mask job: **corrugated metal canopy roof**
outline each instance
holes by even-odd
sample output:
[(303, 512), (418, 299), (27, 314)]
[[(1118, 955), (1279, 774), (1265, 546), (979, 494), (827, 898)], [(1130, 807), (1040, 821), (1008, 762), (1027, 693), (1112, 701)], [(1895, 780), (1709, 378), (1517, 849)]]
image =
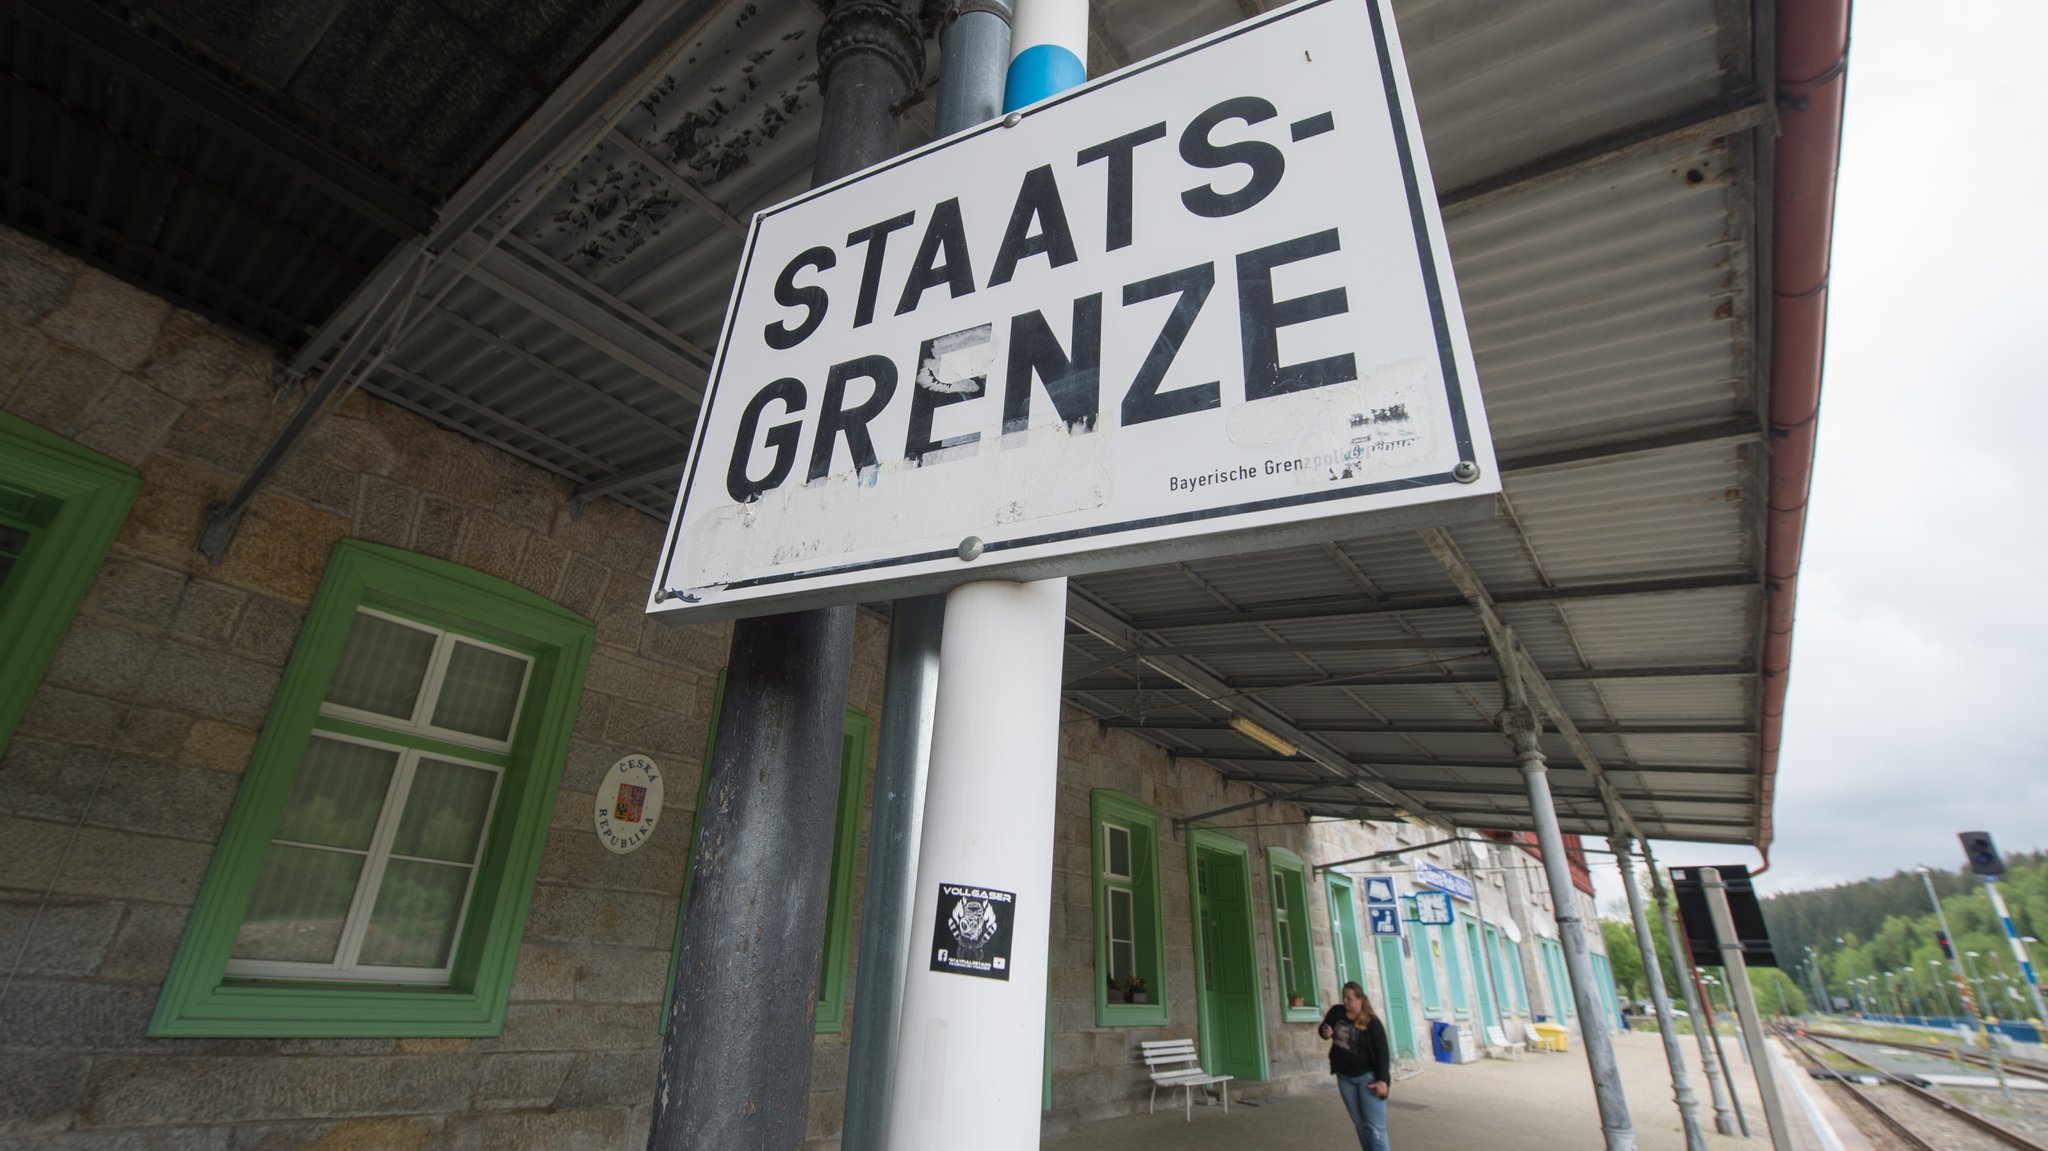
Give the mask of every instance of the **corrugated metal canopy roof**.
[[(1752, 8), (1735, 0), (1395, 0), (1504, 478), (1497, 518), (1434, 537), (1392, 536), (1093, 576), (1075, 580), (1066, 697), (1099, 717), (1327, 817), (1439, 816), (1473, 828), (1528, 829), (1528, 799), (1494, 717), (1502, 701), (1473, 590), (1513, 629), (1574, 734), (1544, 736), (1565, 832), (1607, 832), (1593, 771), (1603, 768), (1630, 818), (1649, 837), (1768, 845), (1769, 815), (1759, 732), (1763, 619), (1764, 407), (1771, 110)], [(815, 5), (725, 2), (639, 7), (440, 211), (435, 261), (414, 280), (405, 333), (375, 362), (368, 389), (573, 480), (584, 498), (608, 497), (666, 516), (749, 214), (805, 187), (818, 124)], [(1099, 68), (1141, 58), (1246, 17), (1257, 0), (1097, 0), (1090, 53)], [(1231, 714), (1253, 717), (1308, 753), (1286, 759), (1229, 729)], [(331, 353), (347, 326), (333, 323), (305, 358)], [(928, 109), (906, 118), (906, 144), (928, 137)]]

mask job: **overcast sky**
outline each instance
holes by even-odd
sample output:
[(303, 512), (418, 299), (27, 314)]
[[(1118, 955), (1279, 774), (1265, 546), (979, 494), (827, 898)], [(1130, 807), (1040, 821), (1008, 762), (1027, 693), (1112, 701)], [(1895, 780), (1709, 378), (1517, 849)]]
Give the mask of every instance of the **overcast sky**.
[[(1859, 0), (1854, 7), (1819, 444), (1799, 593), (1785, 743), (1779, 760), (1772, 867), (1758, 884), (1768, 894), (1890, 873), (1917, 863), (1959, 867), (1958, 830), (1989, 829), (2003, 851), (2048, 846), (2048, 361), (2048, 73), (2037, 57), (2048, 36), (2048, 4), (2038, 0), (1978, 0), (1932, 6), (1912, 0)], [(1751, 851), (1673, 844), (1660, 846), (1660, 863), (1757, 862)], [(1620, 891), (1607, 867), (1601, 902)]]

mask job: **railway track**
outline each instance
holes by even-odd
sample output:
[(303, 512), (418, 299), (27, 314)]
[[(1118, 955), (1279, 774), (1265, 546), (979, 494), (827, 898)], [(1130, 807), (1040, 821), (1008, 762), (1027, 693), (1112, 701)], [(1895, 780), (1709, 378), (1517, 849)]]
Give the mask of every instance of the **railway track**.
[(1808, 1031), (1800, 1036), (1786, 1031), (1780, 1035), (1790, 1048), (1812, 1065), (1834, 1071), (1835, 1067), (1813, 1052), (1814, 1045), (1863, 1068), (1880, 1079), (1883, 1086), (1868, 1087), (1847, 1078), (1837, 1078), (1844, 1090), (1912, 1151), (1976, 1151), (1980, 1149), (2048, 1151), (2042, 1144), (1966, 1107), (1938, 1095), (1906, 1077), (1902, 1077), (1841, 1049)]
[[(1889, 1040), (1877, 1040), (1830, 1032), (1807, 1029), (1804, 1033), (1809, 1036), (1825, 1040), (1837, 1040), (1866, 1043), (1880, 1043), (1884, 1046), (1913, 1051), (1945, 1058), (1957, 1058), (1981, 1068), (1991, 1069), (1990, 1057), (1976, 1048), (1954, 1044), (1922, 1044)], [(2001, 1056), (2001, 1061), (2008, 1072), (2044, 1079), (2048, 1079), (2048, 1064), (2017, 1057), (2009, 1053)]]

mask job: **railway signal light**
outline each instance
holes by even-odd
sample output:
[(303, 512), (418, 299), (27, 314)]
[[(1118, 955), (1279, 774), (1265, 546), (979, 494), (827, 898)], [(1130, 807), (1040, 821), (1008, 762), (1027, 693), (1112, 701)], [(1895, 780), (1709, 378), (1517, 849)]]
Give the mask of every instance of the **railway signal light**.
[(1979, 875), (1994, 878), (2004, 875), (2006, 869), (1989, 833), (1981, 831), (1967, 831), (1958, 834), (1967, 859), (1973, 872)]

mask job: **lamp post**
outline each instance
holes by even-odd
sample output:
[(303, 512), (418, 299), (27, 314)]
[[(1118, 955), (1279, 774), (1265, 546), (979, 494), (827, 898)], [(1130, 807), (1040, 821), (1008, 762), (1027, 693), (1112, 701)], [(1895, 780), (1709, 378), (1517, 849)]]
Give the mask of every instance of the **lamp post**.
[[(1959, 989), (1966, 1007), (1975, 1007), (1970, 995), (1970, 985), (1966, 982), (1967, 970), (1963, 963), (1963, 954), (1959, 944), (1949, 929), (1944, 909), (1932, 883), (1931, 870), (1923, 865), (1918, 868), (1935, 913), (1942, 937), (1948, 940), (1948, 952), (1955, 970)], [(2009, 1101), (2012, 1097), (1998, 1049), (1982, 1020), (1973, 1009), (1970, 1014), (1978, 1029), (1980, 1041), (1986, 1049), (1999, 1083), (2002, 1096)]]
[(1809, 944), (1806, 948), (1809, 959), (1809, 965), (1820, 991), (1820, 1009), (1823, 1014), (1832, 1014), (1833, 1004), (1826, 985), (1825, 976), (1820, 964), (1818, 952)]
[(1995, 1006), (1984, 994), (1983, 977), (1979, 966), (1969, 961), (1982, 959), (1982, 954), (1974, 951), (1963, 952), (1965, 973), (1971, 984), (1981, 1009), (1994, 1023), (1997, 1019), (1992, 1013)]

